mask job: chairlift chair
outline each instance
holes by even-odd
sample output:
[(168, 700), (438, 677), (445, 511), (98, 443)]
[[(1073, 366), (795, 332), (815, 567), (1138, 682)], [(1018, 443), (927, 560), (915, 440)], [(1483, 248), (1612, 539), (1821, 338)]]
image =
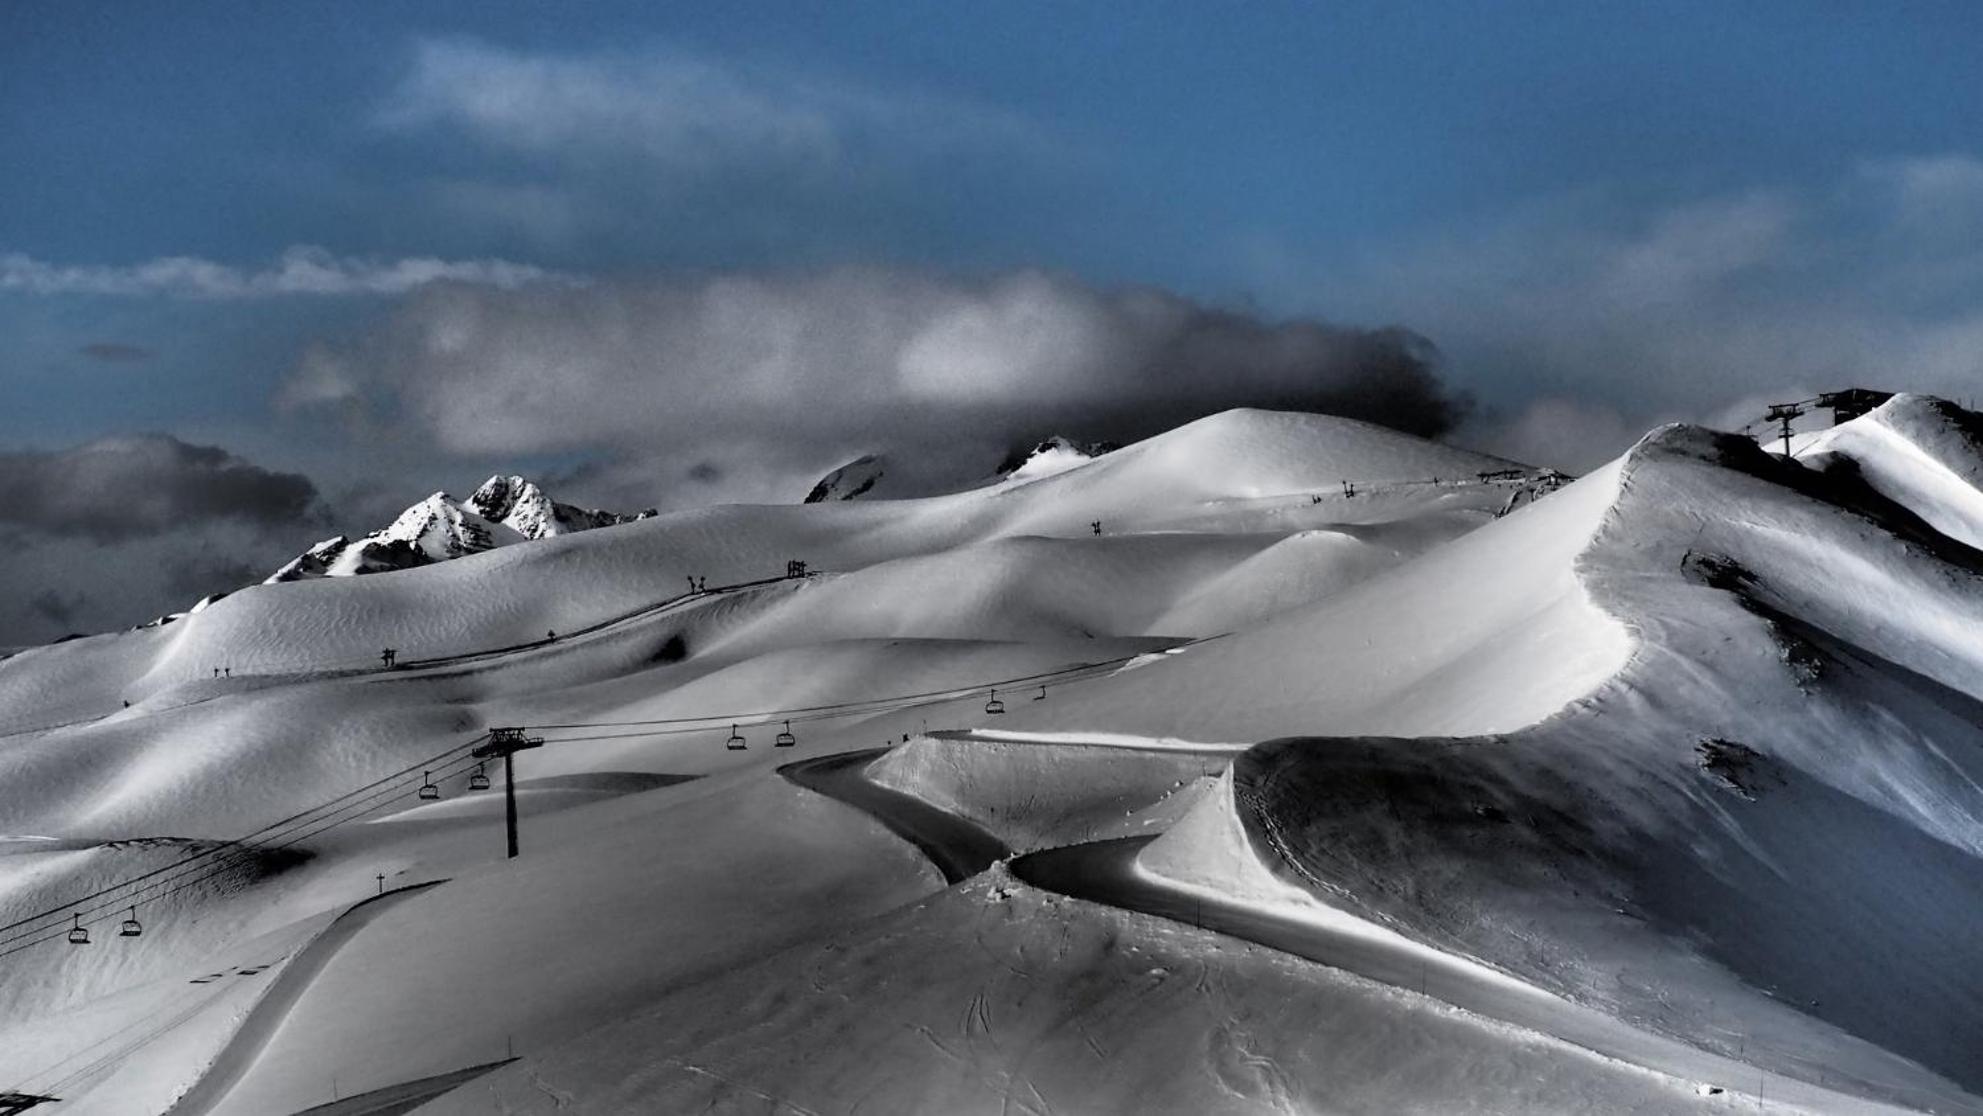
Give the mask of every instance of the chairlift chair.
[(1043, 683), (1040, 688), (1040, 692), (1034, 697), (1035, 701), (1045, 700), (1047, 695), (1046, 687)]
[(490, 788), (490, 781), (484, 770), (484, 764), (478, 764), (476, 768), (470, 777), (468, 785), (470, 791), (484, 791)]
[(737, 725), (733, 724), (731, 734), (725, 744), (727, 750), (744, 750), (748, 747), (746, 741), (739, 731)]
[(774, 747), (792, 747), (796, 745), (796, 738), (790, 730), (790, 724), (788, 719), (784, 724), (784, 730), (777, 735), (774, 743)]
[(90, 943), (89, 931), (80, 922), (80, 913), (72, 916), (72, 927), (67, 934), (67, 941), (73, 945), (85, 945)]
[(438, 800), (441, 796), (440, 788), (431, 781), (431, 771), (423, 772), (423, 783), (418, 792), (418, 798), (422, 800)]
[(990, 693), (990, 698), (985, 706), (985, 712), (990, 715), (999, 715), (1005, 712), (1004, 704), (996, 695), (996, 690), (992, 689)]
[(142, 926), (135, 916), (135, 908), (131, 907), (129, 915), (121, 924), (118, 932), (120, 937), (139, 937), (142, 933)]

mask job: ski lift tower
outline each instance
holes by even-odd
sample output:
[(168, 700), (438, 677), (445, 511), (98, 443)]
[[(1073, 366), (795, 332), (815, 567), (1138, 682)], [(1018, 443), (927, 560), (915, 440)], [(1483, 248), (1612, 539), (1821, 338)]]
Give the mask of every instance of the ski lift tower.
[(1769, 405), (1766, 421), (1778, 422), (1780, 426), (1780, 434), (1783, 444), (1783, 456), (1786, 463), (1792, 459), (1790, 445), (1792, 434), (1792, 421), (1806, 413), (1804, 406), (1800, 403)]
[(1856, 418), (1887, 402), (1893, 396), (1892, 392), (1870, 389), (1854, 388), (1840, 391), (1821, 393), (1816, 400), (1816, 407), (1832, 410), (1834, 425)]
[(518, 818), (514, 793), (513, 757), (516, 752), (543, 746), (545, 742), (542, 737), (527, 737), (523, 727), (491, 728), (488, 741), (473, 750), (472, 757), (480, 759), (500, 757), (504, 760), (505, 802), (508, 858), (516, 858), (519, 854)]

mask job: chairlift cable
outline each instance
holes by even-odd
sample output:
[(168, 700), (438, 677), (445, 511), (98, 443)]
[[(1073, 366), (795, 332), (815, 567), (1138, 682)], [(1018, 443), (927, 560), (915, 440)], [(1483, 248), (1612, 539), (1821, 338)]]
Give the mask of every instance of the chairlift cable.
[[(394, 801), (415, 796), (417, 791), (403, 791), (395, 798), (390, 798), (372, 805), (359, 813), (292, 836), (281, 844), (256, 847), (252, 850), (238, 852), (233, 859), (217, 864), (205, 866), (208, 870), (190, 879), (185, 879), (144, 901), (149, 904), (157, 902), (228, 872), (250, 860), (254, 851), (277, 851), (321, 833), (329, 831), (373, 812)], [(0, 959), (43, 943), (61, 939), (69, 933), (69, 928), (58, 928), (27, 941), (28, 935), (19, 935), (3, 944), (9, 948), (0, 949)], [(99, 907), (82, 913), (92, 918), (103, 911), (118, 909), (122, 902)], [(157, 881), (138, 891), (135, 895), (162, 885), (165, 881)], [(450, 767), (465, 763), (466, 757), (450, 762)]]
[[(306, 827), (351, 808), (351, 800), (365, 801), (386, 792), (375, 790), (411, 776), (412, 772), (447, 761), (456, 753), (473, 747), (486, 737), (486, 733), (469, 742), (424, 759), (398, 771), (237, 838), (220, 843), (163, 866), (126, 879), (77, 898), (0, 926), (0, 948), (41, 930), (7, 936), (9, 931), (16, 931), (84, 905), (93, 900), (113, 895), (151, 879), (161, 884), (212, 865), (200, 862), (204, 861), (234, 865), (236, 857), (259, 849), (283, 831)], [(121, 898), (117, 902), (82, 912), (90, 915), (131, 905)], [(147, 886), (130, 893), (131, 901), (153, 888)], [(1, 957), (12, 950), (0, 950)]]

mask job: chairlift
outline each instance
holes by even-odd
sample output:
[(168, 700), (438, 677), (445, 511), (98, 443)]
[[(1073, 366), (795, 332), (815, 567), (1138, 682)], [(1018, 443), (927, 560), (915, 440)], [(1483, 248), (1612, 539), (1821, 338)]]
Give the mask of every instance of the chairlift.
[(732, 732), (725, 744), (727, 750), (743, 750), (747, 748), (746, 740), (740, 733), (737, 725), (733, 723)]
[(131, 907), (129, 915), (121, 924), (118, 932), (120, 937), (139, 937), (142, 933), (142, 926), (135, 916), (135, 907)]
[(990, 693), (990, 698), (985, 706), (985, 712), (990, 715), (999, 715), (1005, 712), (1004, 704), (996, 695), (996, 690), (992, 689)]
[(1046, 687), (1043, 683), (1040, 688), (1040, 692), (1032, 699), (1038, 701), (1045, 700), (1047, 695)]
[(788, 719), (784, 724), (784, 730), (777, 735), (774, 743), (774, 747), (792, 747), (796, 745), (796, 738), (790, 730), (790, 724)]
[(423, 783), (418, 792), (418, 798), (422, 800), (437, 800), (441, 798), (440, 788), (431, 781), (431, 772), (426, 770), (423, 774)]
[(476, 768), (470, 777), (468, 787), (470, 791), (484, 791), (490, 788), (490, 781), (484, 770), (484, 764), (478, 764)]
[(67, 941), (73, 945), (86, 945), (90, 943), (89, 931), (80, 922), (80, 913), (73, 915), (72, 927), (67, 934)]

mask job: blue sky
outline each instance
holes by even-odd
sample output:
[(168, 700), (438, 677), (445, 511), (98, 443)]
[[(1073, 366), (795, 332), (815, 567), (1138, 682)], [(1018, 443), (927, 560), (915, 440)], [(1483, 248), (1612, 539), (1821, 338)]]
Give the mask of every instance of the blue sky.
[[(296, 549), (320, 526), (369, 530), (369, 517), (502, 465), (563, 472), (582, 497), (642, 504), (776, 498), (843, 453), (927, 450), (912, 432), (980, 425), (989, 443), (1069, 420), (1132, 430), (1103, 400), (1162, 394), (1158, 415), (1299, 394), (1289, 380), (1347, 373), (1283, 368), (1258, 354), (1293, 323), (1410, 329), (1437, 347), (1436, 383), (1471, 409), (1449, 437), (1550, 464), (1588, 466), (1661, 418), (1727, 421), (1770, 395), (1861, 381), (1962, 395), (1983, 376), (1983, 83), (1975, 80), (1983, 8), (1965, 3), (869, 4), (24, 3), (0, 21), (0, 447), (17, 463), (144, 431), (225, 450), (258, 469), (306, 476), (321, 495), (310, 523), (244, 521), (258, 555)], [(1260, 343), (1181, 372), (1152, 348), (1234, 329)], [(50, 554), (115, 564), (134, 541), (77, 537), (21, 520)], [(36, 635), (139, 607), (126, 602), (11, 623)], [(778, 410), (777, 376), (817, 389), (811, 427)], [(1325, 364), (1368, 340), (1328, 331)], [(1157, 327), (1128, 290), (1162, 295)]]

